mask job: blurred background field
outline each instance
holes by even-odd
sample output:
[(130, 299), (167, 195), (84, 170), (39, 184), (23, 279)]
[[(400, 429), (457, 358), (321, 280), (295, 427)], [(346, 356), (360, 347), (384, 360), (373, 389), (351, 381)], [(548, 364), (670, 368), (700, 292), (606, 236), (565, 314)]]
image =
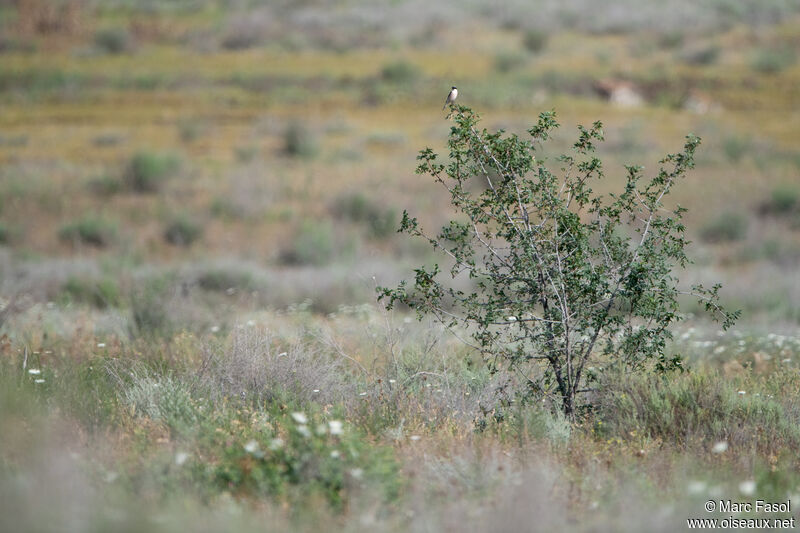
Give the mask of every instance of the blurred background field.
[[(0, 306), (2, 378), (0, 462), (3, 525), (51, 529), (172, 528), (256, 528), (265, 517), (278, 528), (316, 528), (330, 520), (345, 529), (482, 529), (502, 515), (509, 531), (525, 528), (533, 511), (554, 528), (636, 529), (656, 515), (672, 531), (675, 517), (703, 514), (697, 502), (715, 490), (734, 495), (749, 480), (775, 499), (800, 492), (797, 458), (788, 453), (800, 440), (796, 362), (800, 307), (800, 0), (482, 2), (182, 0), (0, 0)], [(675, 340), (698, 372), (663, 384), (618, 383), (616, 396), (602, 399), (597, 416), (576, 430), (547, 412), (518, 413), (479, 434), (473, 433), (476, 414), (493, 408), (495, 382), (465, 348), (431, 324), (384, 312), (375, 303), (375, 285), (392, 285), (435, 257), (426, 245), (395, 234), (404, 208), (430, 227), (447, 219), (448, 200), (429, 178), (414, 174), (416, 152), (428, 145), (443, 152), (450, 125), (440, 108), (451, 84), (459, 87), (459, 101), (481, 113), (485, 127), (523, 133), (543, 110), (556, 109), (562, 126), (555, 147), (567, 150), (578, 125), (602, 119), (607, 141), (598, 148), (608, 176), (597, 188), (611, 192), (624, 181), (624, 164), (640, 164), (654, 172), (662, 155), (679, 150), (688, 132), (703, 137), (696, 168), (674, 193), (684, 207), (694, 263), (682, 275), (686, 281), (723, 282), (723, 302), (745, 312), (735, 331), (718, 338), (715, 327), (697, 318)], [(344, 436), (328, 428), (311, 443), (300, 430), (345, 420)], [(645, 511), (620, 524), (618, 509), (634, 498)], [(37, 507), (46, 502), (51, 516), (36, 519)], [(281, 439), (283, 456), (267, 446)], [(314, 420), (300, 424), (297, 411)]]

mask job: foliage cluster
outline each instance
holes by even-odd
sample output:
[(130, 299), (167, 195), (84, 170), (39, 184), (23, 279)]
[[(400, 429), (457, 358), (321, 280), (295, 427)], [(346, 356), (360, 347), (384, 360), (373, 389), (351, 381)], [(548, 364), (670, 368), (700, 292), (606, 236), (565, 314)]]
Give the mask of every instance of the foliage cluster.
[[(603, 163), (594, 155), (596, 142), (603, 140), (602, 124), (596, 121), (590, 129), (579, 125), (579, 137), (573, 146), (575, 154), (557, 157), (557, 173), (535, 155), (538, 145), (549, 140), (558, 125), (554, 112), (541, 113), (537, 124), (528, 130), (531, 139), (478, 129), (478, 116), (467, 107), (456, 105), (448, 144), (450, 157), (443, 163), (430, 147), (420, 152), (418, 173), (429, 174), (446, 189), (457, 215), (433, 237), (425, 233), (416, 219), (404, 213), (400, 231), (424, 238), (448, 257), (450, 278), (469, 277), (469, 289), (440, 281), (440, 266), (416, 268), (413, 287), (403, 282), (396, 289), (378, 288), (379, 294), (392, 305), (401, 302), (423, 314), (430, 313), (451, 328), (463, 327), (492, 370), (509, 369), (518, 377), (511, 393), (525, 399), (549, 399), (573, 420), (581, 408), (580, 396), (592, 390), (598, 371), (589, 367), (634, 371), (652, 369), (661, 372), (681, 368), (680, 356), (667, 353), (671, 325), (684, 319), (678, 305), (681, 295), (695, 296), (727, 329), (738, 316), (718, 306), (718, 286), (681, 288), (674, 271), (687, 265), (685, 228), (681, 220), (685, 208), (666, 209), (665, 200), (675, 184), (694, 164), (694, 153), (701, 140), (690, 134), (681, 152), (664, 157), (660, 171), (646, 179), (643, 167), (628, 165), (623, 191), (603, 197), (592, 190), (592, 182), (603, 178)], [(486, 181), (487, 187), (476, 194), (466, 186), (476, 175)]]

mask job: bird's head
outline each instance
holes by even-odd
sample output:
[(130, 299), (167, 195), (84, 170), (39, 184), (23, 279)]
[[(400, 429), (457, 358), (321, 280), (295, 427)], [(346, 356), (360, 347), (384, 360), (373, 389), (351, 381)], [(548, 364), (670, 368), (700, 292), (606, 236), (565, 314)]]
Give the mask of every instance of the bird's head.
[(456, 90), (457, 88), (456, 86), (452, 86), (451, 89), (452, 90)]

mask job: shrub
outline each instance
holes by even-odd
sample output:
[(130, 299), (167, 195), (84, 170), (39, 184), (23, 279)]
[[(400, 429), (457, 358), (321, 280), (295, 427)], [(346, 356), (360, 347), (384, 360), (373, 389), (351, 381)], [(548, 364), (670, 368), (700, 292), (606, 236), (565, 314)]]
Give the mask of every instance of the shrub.
[(102, 217), (95, 215), (88, 215), (64, 225), (59, 232), (59, 238), (63, 241), (74, 244), (85, 244), (102, 248), (111, 244), (117, 239), (117, 227), (116, 223)]
[(152, 420), (162, 422), (175, 434), (187, 433), (198, 421), (200, 412), (198, 402), (193, 400), (188, 386), (182, 382), (171, 377), (151, 376), (141, 371), (130, 371), (133, 376), (132, 382), (123, 390), (123, 400), (130, 408), (132, 412), (139, 416), (145, 416)]
[(525, 54), (517, 52), (505, 51), (497, 54), (494, 59), (494, 67), (498, 72), (505, 73), (521, 68), (527, 62), (528, 58)]
[(737, 136), (727, 136), (723, 142), (723, 150), (727, 158), (733, 163), (740, 161), (750, 147), (751, 143), (749, 138)]
[[(593, 378), (586, 368), (601, 359), (609, 359), (603, 366), (631, 371), (650, 369), (660, 372), (681, 368), (680, 357), (666, 353), (671, 325), (683, 319), (677, 301), (681, 294), (694, 295), (727, 329), (739, 314), (727, 312), (718, 305), (719, 284), (709, 289), (696, 285), (687, 290), (678, 286), (672, 270), (686, 266), (683, 207), (667, 208), (663, 200), (692, 166), (699, 138), (689, 135), (682, 152), (664, 157), (659, 173), (645, 181), (642, 167), (628, 165), (626, 183), (621, 192), (605, 197), (593, 193), (590, 183), (603, 177), (602, 162), (593, 155), (596, 142), (603, 139), (602, 124), (596, 121), (590, 129), (580, 126), (574, 154), (557, 158), (561, 176), (550, 171), (543, 160), (533, 157), (538, 144), (547, 141), (558, 124), (553, 111), (540, 114), (538, 123), (528, 130), (531, 140), (478, 129), (478, 117), (466, 106), (457, 106), (448, 144), (450, 150), (448, 163), (441, 163), (432, 148), (420, 151), (418, 173), (429, 174), (449, 191), (452, 205), (461, 214), (432, 236), (424, 232), (417, 220), (404, 213), (400, 230), (427, 240), (449, 258), (451, 277), (468, 276), (473, 286), (465, 290), (441, 281), (439, 264), (416, 269), (413, 287), (404, 282), (394, 289), (378, 288), (379, 298), (388, 300), (389, 307), (401, 302), (416, 310), (419, 317), (430, 313), (449, 327), (464, 326), (492, 371), (508, 370), (517, 378), (508, 385), (521, 400), (549, 400), (573, 421), (583, 405), (581, 398)], [(472, 194), (464, 187), (477, 173), (487, 179), (489, 188)]]
[(166, 279), (153, 279), (147, 281), (131, 293), (130, 301), (131, 305), (131, 321), (130, 333), (132, 337), (141, 336), (155, 337), (160, 335), (167, 336), (174, 330), (174, 323), (166, 309), (168, 284)]
[(179, 167), (179, 161), (177, 157), (171, 154), (145, 151), (134, 155), (129, 162), (123, 176), (123, 182), (128, 190), (139, 193), (151, 193), (159, 191), (163, 184)]
[(663, 49), (673, 49), (683, 44), (685, 37), (683, 31), (679, 30), (673, 30), (671, 31), (666, 31), (659, 34), (657, 39), (659, 47)]
[(730, 211), (726, 211), (712, 219), (701, 229), (700, 236), (705, 242), (714, 243), (728, 242), (741, 240), (746, 236), (748, 221), (746, 216), (738, 212)]
[(357, 391), (342, 360), (322, 351), (309, 343), (297, 343), (286, 346), (270, 332), (248, 327), (234, 330), (229, 344), (218, 350), (209, 350), (204, 366), (207, 370), (204, 376), (212, 398), (234, 397), (259, 404), (276, 401), (307, 403), (315, 401), (324, 402), (340, 401), (346, 397), (357, 398)]
[(796, 60), (796, 53), (790, 48), (778, 49), (780, 50), (768, 49), (764, 49), (757, 51), (751, 61), (751, 68), (756, 71), (761, 73), (768, 74), (778, 73), (795, 64)]
[(541, 30), (537, 30), (533, 29), (526, 32), (523, 37), (523, 44), (527, 50), (533, 53), (539, 53), (544, 49), (547, 43), (549, 36), (547, 33)]
[(318, 150), (316, 139), (306, 126), (298, 121), (291, 121), (287, 127), (284, 134), (285, 151), (289, 156), (308, 158), (314, 156)]
[(717, 62), (720, 54), (720, 48), (715, 45), (708, 45), (689, 48), (683, 51), (680, 58), (687, 64), (698, 66), (708, 66)]
[(394, 210), (381, 208), (361, 193), (354, 193), (341, 196), (336, 201), (333, 209), (336, 215), (350, 220), (354, 222), (362, 223), (366, 225), (371, 235), (380, 238), (387, 237), (395, 231), (396, 227), (396, 215)]
[(88, 185), (89, 189), (94, 193), (103, 196), (111, 196), (122, 191), (123, 185), (122, 181), (118, 177), (109, 175), (103, 175), (91, 180)]
[(414, 82), (421, 77), (421, 71), (413, 64), (402, 60), (398, 60), (384, 65), (381, 71), (381, 78), (385, 81), (396, 84), (402, 84)]
[(255, 47), (261, 44), (264, 38), (257, 32), (232, 32), (224, 37), (221, 42), (221, 46), (225, 49), (234, 51), (247, 49)]
[(800, 187), (789, 184), (783, 184), (774, 188), (771, 193), (770, 199), (763, 204), (763, 211), (776, 214), (783, 215), (790, 213), (800, 206)]
[(130, 51), (133, 47), (133, 42), (132, 37), (126, 29), (122, 28), (108, 28), (97, 31), (94, 38), (95, 46), (99, 49), (110, 54), (119, 54)]
[(85, 303), (97, 308), (102, 309), (110, 307), (118, 307), (121, 303), (122, 299), (118, 284), (114, 280), (106, 279), (94, 280), (76, 277), (71, 277), (62, 287), (62, 293), (65, 299), (72, 302), (76, 302)]
[(283, 262), (289, 264), (322, 266), (330, 262), (334, 254), (334, 246), (333, 233), (330, 224), (320, 223), (309, 221), (304, 221), (296, 235), (290, 249), (285, 251), (282, 258)]
[(198, 277), (197, 282), (198, 286), (203, 289), (209, 291), (218, 291), (222, 292), (230, 289), (249, 290), (255, 289), (257, 285), (253, 277), (249, 272), (237, 270), (230, 270), (219, 268), (205, 271)]
[(174, 218), (167, 226), (164, 232), (164, 239), (170, 244), (178, 246), (190, 246), (202, 236), (203, 230), (201, 223), (185, 214), (181, 214)]

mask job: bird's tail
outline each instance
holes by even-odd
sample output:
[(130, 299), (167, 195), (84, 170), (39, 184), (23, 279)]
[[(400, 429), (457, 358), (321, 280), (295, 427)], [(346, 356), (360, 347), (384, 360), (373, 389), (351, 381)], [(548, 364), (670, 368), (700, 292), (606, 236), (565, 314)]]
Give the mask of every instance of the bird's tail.
[(447, 106), (448, 102), (444, 102), (446, 103), (444, 104), (442, 110), (445, 110)]

